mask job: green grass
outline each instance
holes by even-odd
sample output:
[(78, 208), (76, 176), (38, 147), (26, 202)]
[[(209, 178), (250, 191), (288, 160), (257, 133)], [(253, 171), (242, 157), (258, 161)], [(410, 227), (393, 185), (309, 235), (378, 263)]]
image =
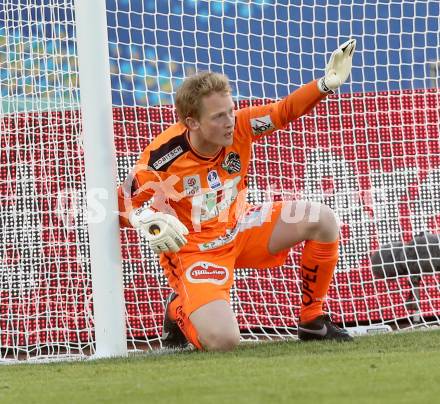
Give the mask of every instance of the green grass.
[(245, 344), (232, 353), (185, 352), (170, 354), (149, 354), (123, 359), (47, 364), (43, 365), (27, 364), (0, 366), (0, 403), (193, 403), (339, 403), (434, 403), (440, 401), (440, 331), (399, 333), (358, 338), (352, 343), (307, 343), (289, 342)]

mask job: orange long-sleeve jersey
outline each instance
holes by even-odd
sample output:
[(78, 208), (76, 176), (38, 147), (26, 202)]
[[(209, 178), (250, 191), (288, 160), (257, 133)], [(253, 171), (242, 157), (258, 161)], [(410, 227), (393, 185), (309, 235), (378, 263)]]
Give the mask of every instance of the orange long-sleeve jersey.
[(243, 108), (237, 111), (232, 145), (224, 148), (216, 155), (209, 157), (201, 155), (191, 147), (187, 128), (181, 123), (176, 123), (160, 134), (146, 147), (136, 165), (122, 185), (117, 189), (122, 226), (130, 226), (126, 216), (132, 208), (138, 208), (151, 199), (153, 209), (176, 215), (187, 227), (190, 233), (187, 237), (189, 243), (204, 243), (222, 236), (236, 225), (237, 220), (245, 206), (246, 183), (245, 179), (251, 156), (252, 142), (288, 125), (292, 121), (309, 112), (325, 95), (318, 90), (316, 81), (311, 81), (278, 102), (260, 106)]

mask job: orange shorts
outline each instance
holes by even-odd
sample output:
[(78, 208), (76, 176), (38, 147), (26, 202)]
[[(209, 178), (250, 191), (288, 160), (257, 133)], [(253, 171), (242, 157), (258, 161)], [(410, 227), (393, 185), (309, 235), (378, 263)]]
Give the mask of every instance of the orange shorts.
[(234, 268), (252, 268), (263, 269), (283, 265), (287, 257), (289, 249), (284, 250), (274, 255), (268, 251), (268, 243), (281, 212), (282, 201), (249, 207), (235, 227), (228, 235), (204, 244), (190, 252), (180, 252), (172, 254), (162, 254), (160, 262), (164, 269), (170, 285), (182, 298), (183, 310), (187, 316), (203, 305), (215, 300), (230, 300), (230, 289), (234, 280)]

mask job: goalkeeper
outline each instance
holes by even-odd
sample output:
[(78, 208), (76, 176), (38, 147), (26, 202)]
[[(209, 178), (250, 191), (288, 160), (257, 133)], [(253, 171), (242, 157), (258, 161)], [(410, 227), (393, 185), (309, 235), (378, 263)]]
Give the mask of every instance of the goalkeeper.
[(239, 328), (229, 301), (229, 294), (233, 281), (233, 272), (235, 267), (266, 268), (283, 265), (292, 246), (305, 240), (301, 262), (302, 296), (298, 334), (300, 340), (351, 340), (347, 331), (336, 326), (323, 311), (323, 304), (338, 258), (338, 221), (331, 209), (324, 205), (306, 201), (284, 201), (252, 206), (246, 203), (246, 176), (251, 156), (252, 142), (285, 127), (292, 121), (309, 112), (314, 106), (344, 83), (350, 74), (356, 40), (349, 40), (333, 52), (323, 78), (308, 83), (278, 102), (266, 105), (235, 110), (228, 81), (224, 75), (208, 72), (202, 72), (186, 79), (177, 91), (175, 101), (179, 121), (160, 134), (147, 146), (133, 170), (118, 190), (121, 225), (139, 229), (155, 253), (160, 254), (160, 263), (173, 291), (167, 299), (162, 339), (164, 345), (170, 347), (184, 346), (189, 342), (199, 349), (223, 351), (233, 349), (239, 342)]

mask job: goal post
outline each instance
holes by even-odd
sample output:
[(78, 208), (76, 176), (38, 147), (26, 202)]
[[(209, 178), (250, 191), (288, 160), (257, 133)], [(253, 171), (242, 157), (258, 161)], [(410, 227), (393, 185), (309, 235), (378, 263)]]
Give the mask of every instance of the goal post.
[(116, 192), (117, 182), (116, 156), (114, 142), (111, 91), (106, 11), (105, 0), (75, 0), (75, 9), (81, 108), (87, 199), (89, 205), (94, 198), (98, 210), (92, 218), (90, 205), (87, 216), (90, 245), (90, 252), (93, 298), (94, 327), (96, 348), (95, 357), (123, 356), (127, 354), (124, 295), (123, 286), (121, 248), (119, 233), (119, 218)]
[(116, 192), (117, 176), (114, 142), (105, 0), (93, 1), (51, 0), (33, 1), (3, 1), (0, 6), (1, 109), (0, 128), (0, 362), (23, 360), (56, 360), (73, 358), (127, 356), (126, 322)]

